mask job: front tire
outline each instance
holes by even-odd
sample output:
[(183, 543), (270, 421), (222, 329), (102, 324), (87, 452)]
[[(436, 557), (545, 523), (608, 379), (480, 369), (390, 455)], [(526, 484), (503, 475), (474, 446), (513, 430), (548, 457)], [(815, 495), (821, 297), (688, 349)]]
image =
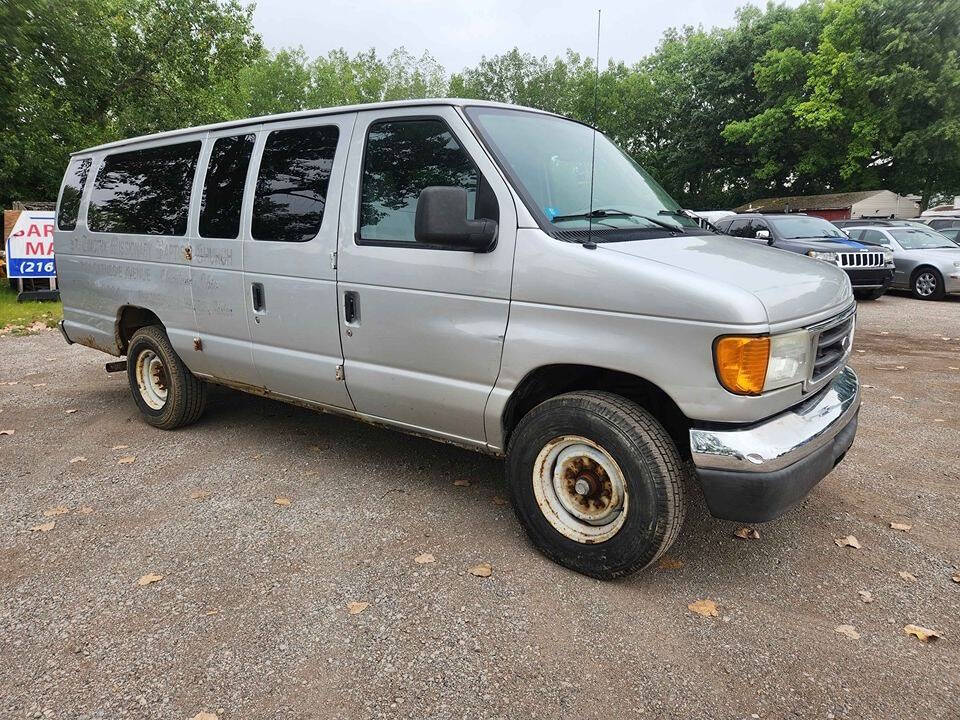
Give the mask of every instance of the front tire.
[(931, 267), (922, 267), (914, 273), (911, 283), (911, 290), (914, 297), (923, 300), (941, 300), (944, 296), (944, 281), (942, 275), (935, 269)]
[(551, 560), (584, 574), (604, 580), (624, 576), (651, 564), (664, 553), (677, 538), (685, 513), (685, 480), (689, 472), (669, 434), (657, 420), (639, 405), (610, 392), (572, 392), (543, 402), (524, 416), (511, 436), (508, 449), (507, 476), (514, 511), (534, 545)]
[(202, 414), (205, 407), (207, 394), (206, 384), (195, 377), (186, 367), (174, 350), (163, 328), (155, 325), (137, 329), (130, 341), (127, 352), (127, 374), (131, 392), (144, 419), (150, 424), (161, 429), (170, 430), (195, 422)]

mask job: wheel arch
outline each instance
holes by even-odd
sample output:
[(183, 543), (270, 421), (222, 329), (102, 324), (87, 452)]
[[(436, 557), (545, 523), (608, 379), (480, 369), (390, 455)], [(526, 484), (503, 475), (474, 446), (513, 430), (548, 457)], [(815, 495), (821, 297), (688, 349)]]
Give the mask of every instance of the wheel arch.
[(590, 365), (565, 363), (540, 366), (528, 372), (512, 391), (501, 414), (501, 428), (504, 448), (506, 448), (511, 434), (522, 417), (539, 404), (555, 396), (574, 391), (605, 391), (614, 393), (637, 403), (657, 419), (669, 433), (682, 457), (690, 457), (688, 434), (690, 422), (674, 400), (662, 389), (645, 378), (622, 371)]
[(126, 354), (130, 339), (138, 329), (151, 325), (157, 325), (164, 327), (163, 323), (154, 312), (144, 307), (132, 305), (124, 305), (118, 309), (115, 327), (115, 339), (120, 355)]

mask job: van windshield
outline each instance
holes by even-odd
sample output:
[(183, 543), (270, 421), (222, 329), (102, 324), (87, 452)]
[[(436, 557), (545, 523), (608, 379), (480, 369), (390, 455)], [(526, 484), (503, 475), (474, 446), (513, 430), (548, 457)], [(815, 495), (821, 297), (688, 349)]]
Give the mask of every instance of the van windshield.
[[(558, 230), (584, 230), (592, 224), (594, 230), (699, 230), (697, 222), (683, 214), (679, 206), (654, 179), (604, 135), (583, 124), (553, 116), (526, 111), (474, 106), (466, 109), (467, 113), (492, 151), (513, 177), (531, 210), (541, 213), (541, 221), (548, 222)], [(591, 161), (594, 156), (594, 135), (596, 140), (593, 200), (591, 204)]]

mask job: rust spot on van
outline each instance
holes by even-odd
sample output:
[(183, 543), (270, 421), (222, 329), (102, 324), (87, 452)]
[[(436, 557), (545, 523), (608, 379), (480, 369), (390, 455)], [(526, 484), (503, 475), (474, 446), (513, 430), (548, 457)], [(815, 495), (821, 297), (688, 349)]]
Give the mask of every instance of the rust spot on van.
[(192, 261), (192, 249), (189, 245), (184, 247), (183, 253), (184, 255), (184, 259), (189, 262)]
[(92, 335), (83, 335), (76, 338), (74, 342), (115, 356), (119, 355), (116, 347), (110, 347), (101, 344), (96, 341)]

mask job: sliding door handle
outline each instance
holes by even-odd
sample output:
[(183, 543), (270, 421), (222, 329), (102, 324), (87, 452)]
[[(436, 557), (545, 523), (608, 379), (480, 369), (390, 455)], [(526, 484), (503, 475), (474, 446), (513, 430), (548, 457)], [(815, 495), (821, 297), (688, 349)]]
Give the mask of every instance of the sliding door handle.
[(265, 300), (264, 289), (262, 283), (253, 283), (251, 287), (252, 293), (252, 300), (253, 310), (256, 312), (265, 312)]
[(346, 291), (344, 294), (344, 321), (348, 324), (358, 324), (360, 319), (359, 300), (358, 294), (353, 291)]

